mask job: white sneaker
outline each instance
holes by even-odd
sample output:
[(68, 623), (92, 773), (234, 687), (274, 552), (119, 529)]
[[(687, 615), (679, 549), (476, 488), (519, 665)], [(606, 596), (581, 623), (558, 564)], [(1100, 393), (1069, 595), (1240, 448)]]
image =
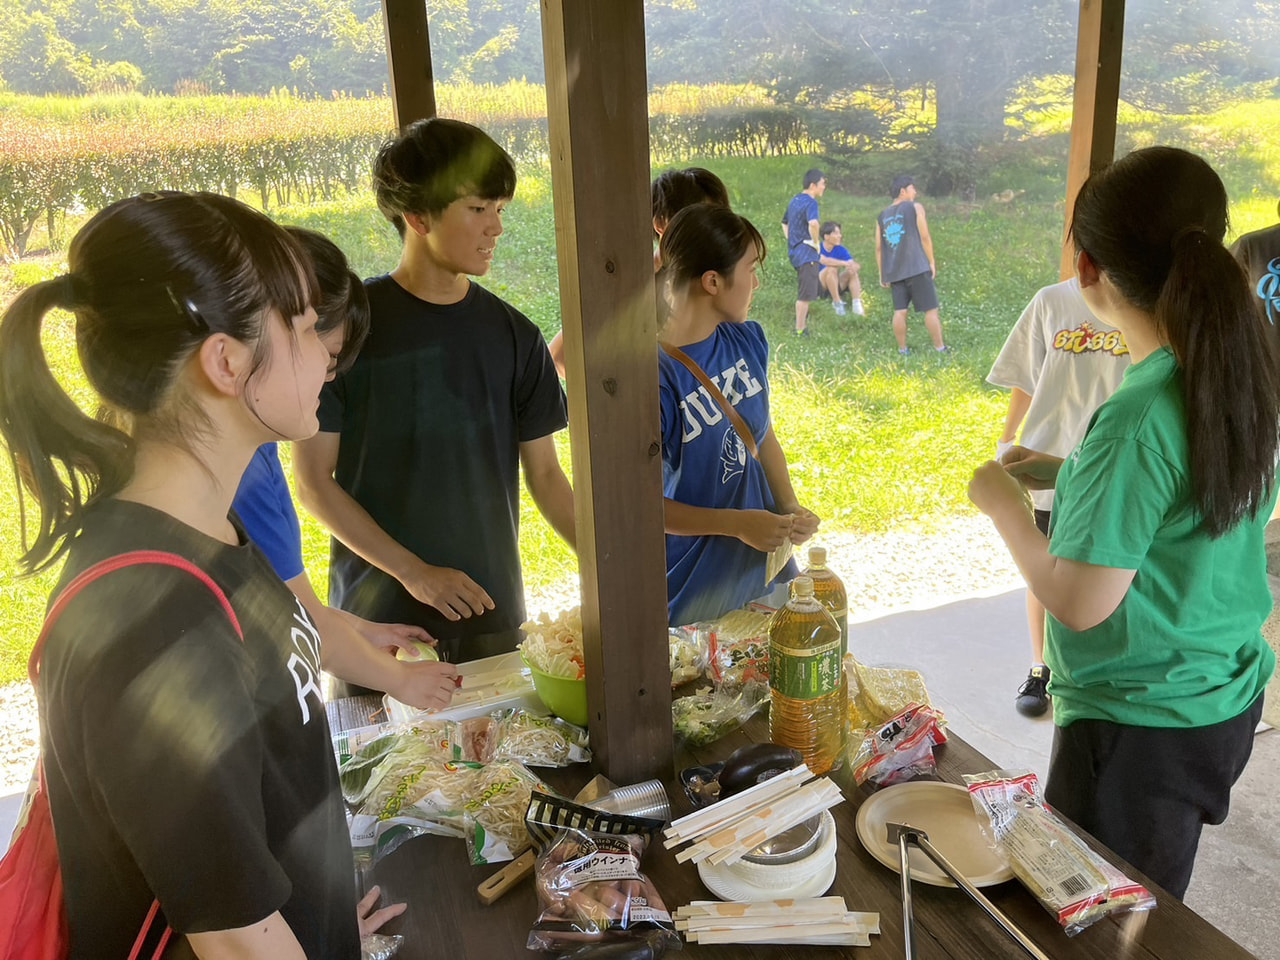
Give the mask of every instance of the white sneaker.
[(836, 316), (846, 316), (846, 309), (842, 300), (834, 300), (833, 305)]
[(851, 303), (851, 309), (853, 313), (859, 316), (865, 316), (865, 312), (861, 298), (854, 298)]

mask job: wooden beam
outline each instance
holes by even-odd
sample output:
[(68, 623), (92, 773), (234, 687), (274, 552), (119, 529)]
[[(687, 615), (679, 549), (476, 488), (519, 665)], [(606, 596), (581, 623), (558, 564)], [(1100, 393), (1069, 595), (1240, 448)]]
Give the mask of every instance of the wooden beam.
[(1074, 251), (1069, 241), (1068, 231), (1076, 197), (1087, 176), (1114, 160), (1124, 25), (1125, 0), (1081, 0), (1080, 5), (1073, 111), (1066, 200), (1066, 219), (1060, 275), (1063, 279), (1074, 275)]
[(591, 744), (599, 767), (617, 784), (670, 774), (672, 751), (655, 319), (643, 0), (541, 0), (553, 191), (572, 444)]
[(414, 121), (436, 116), (426, 5), (425, 0), (382, 0), (388, 53), (391, 96), (396, 127), (402, 130)]

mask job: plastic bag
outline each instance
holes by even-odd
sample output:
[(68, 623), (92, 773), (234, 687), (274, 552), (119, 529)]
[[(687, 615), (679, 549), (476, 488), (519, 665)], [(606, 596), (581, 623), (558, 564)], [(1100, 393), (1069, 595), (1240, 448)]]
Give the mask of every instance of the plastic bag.
[(851, 764), (856, 782), (862, 784), (868, 780), (881, 784), (893, 784), (931, 773), (937, 768), (932, 746), (946, 742), (947, 738), (942, 728), (945, 720), (940, 712), (926, 706), (912, 705), (878, 728), (865, 731), (861, 741), (853, 747)]
[(513, 859), (529, 847), (530, 841), (524, 819), (532, 792), (536, 789), (546, 789), (539, 779), (520, 763), (501, 761), (486, 765), (475, 774), (469, 786), (470, 796), (463, 805), (463, 821), (469, 856), (473, 865), (493, 864)]
[(690, 696), (678, 698), (672, 702), (673, 729), (677, 749), (702, 746), (717, 740), (740, 727), (768, 702), (770, 693), (767, 683), (754, 681), (737, 688), (702, 688)]
[(673, 689), (703, 676), (707, 669), (708, 663), (707, 637), (705, 631), (699, 630), (696, 624), (669, 629), (669, 661), (672, 677), (671, 684)]
[(672, 919), (653, 883), (639, 870), (639, 862), (648, 844), (662, 827), (662, 821), (599, 812), (549, 794), (535, 793), (528, 807), (527, 824), (536, 849), (535, 883), (542, 912), (531, 930), (527, 945), (529, 949), (559, 951), (584, 943), (644, 941), (653, 946), (679, 949), (681, 944)]
[(456, 735), (454, 722), (443, 720), (414, 719), (410, 721), (365, 727), (333, 737), (338, 764), (341, 788), (346, 801), (353, 804), (362, 802), (378, 785), (383, 777), (390, 771), (432, 760), (442, 761), (451, 758)]
[(715, 621), (709, 621), (698, 625), (700, 632), (706, 635), (711, 678), (716, 685), (736, 687), (752, 682), (769, 683), (769, 626), (771, 615), (760, 611), (740, 609), (729, 612)]
[(362, 938), (361, 945), (361, 960), (390, 960), (395, 954), (403, 943), (403, 935), (391, 935), (371, 934)]
[(521, 708), (492, 714), (495, 722), (494, 743), (491, 759), (518, 761), (528, 766), (545, 767), (560, 767), (591, 760), (587, 731), (556, 716), (541, 716)]
[(848, 681), (849, 708), (848, 719), (851, 742), (861, 742), (861, 731), (878, 726), (888, 721), (911, 705), (932, 706), (922, 674), (910, 668), (862, 665), (851, 653), (844, 656), (844, 671)]
[(998, 770), (964, 777), (985, 835), (1009, 862), (1016, 876), (1057, 920), (1070, 937), (1102, 918), (1117, 912), (1151, 910), (1157, 905), (1153, 895), (1098, 855), (1044, 803), (1037, 776), (1029, 771)]

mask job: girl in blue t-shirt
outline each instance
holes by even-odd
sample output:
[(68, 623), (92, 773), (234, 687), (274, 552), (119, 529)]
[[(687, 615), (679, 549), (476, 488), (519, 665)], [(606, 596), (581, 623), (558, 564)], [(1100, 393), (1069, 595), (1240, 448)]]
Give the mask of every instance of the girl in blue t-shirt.
[[(274, 441), (258, 448), (243, 475), (232, 506), (250, 538), (266, 554), (272, 566), (308, 610), (325, 640), (324, 668), (333, 675), (354, 685), (390, 693), (397, 699), (414, 707), (440, 709), (450, 704), (455, 687), (456, 668), (433, 659), (417, 663), (401, 661), (386, 654), (402, 648), (420, 657), (421, 645), (435, 643), (426, 631), (414, 625), (376, 623), (321, 603), (303, 565), (300, 524)], [(369, 332), (370, 313), (363, 283), (350, 269), (344, 253), (322, 234), (302, 228), (288, 227), (311, 259), (320, 289), (316, 329), (330, 356), (328, 381), (350, 367)]]
[[(1077, 197), (1071, 224), (1081, 293), (1093, 314), (1122, 331), (1134, 360), (1117, 392), (1095, 412), (1083, 441), (1065, 461), (1019, 448), (975, 471), (969, 496), (993, 521), (1048, 615), (1046, 652), (1056, 727), (1046, 793), (1049, 802), (1179, 898), (1188, 886), (1202, 825), (1225, 820), (1231, 788), (1245, 766), (1275, 660), (1260, 631), (1272, 605), (1266, 578), (1263, 529), (1274, 505), (1280, 382), (1272, 331), (1259, 322), (1242, 270), (1222, 244), (1227, 225), (1227, 195), (1219, 178), (1203, 160), (1181, 149), (1154, 147), (1132, 153), (1089, 178)], [(1036, 488), (1057, 487), (1050, 540), (1037, 530), (1014, 479)]]
[[(751, 222), (723, 207), (698, 203), (679, 212), (671, 221), (660, 242), (661, 269), (657, 278), (661, 321), (660, 394), (670, 623), (676, 625), (717, 617), (767, 592), (766, 565), (770, 554), (786, 542), (801, 544), (816, 531), (820, 518), (799, 504), (790, 480), (787, 462), (770, 423), (767, 373), (768, 345), (760, 325), (746, 319), (758, 282), (757, 269), (766, 252), (763, 239)], [(750, 436), (740, 436), (721, 404), (732, 405)], [(679, 357), (692, 362), (711, 380), (714, 394)], [(795, 575), (791, 564), (780, 576)]]

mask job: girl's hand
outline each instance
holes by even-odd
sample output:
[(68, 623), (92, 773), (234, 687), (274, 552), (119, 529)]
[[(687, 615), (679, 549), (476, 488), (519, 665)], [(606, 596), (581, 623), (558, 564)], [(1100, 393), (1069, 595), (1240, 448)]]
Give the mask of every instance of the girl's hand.
[(790, 539), (793, 545), (800, 545), (807, 541), (816, 533), (821, 521), (820, 517), (808, 509), (796, 504), (788, 511), (793, 517)]
[(380, 886), (374, 885), (368, 892), (364, 898), (360, 900), (357, 906), (359, 933), (362, 939), (367, 936), (375, 933), (388, 921), (402, 914), (406, 908), (406, 903), (400, 903), (379, 909), (375, 909), (380, 899)]
[(399, 670), (393, 690), (389, 691), (398, 700), (415, 708), (425, 710), (439, 710), (449, 706), (458, 684), (458, 673), (455, 664), (443, 662), (425, 661), (417, 663), (409, 662), (398, 663)]
[(1005, 452), (1000, 461), (1011, 476), (1015, 477), (1031, 490), (1046, 490), (1054, 488), (1063, 459), (1020, 446), (1013, 446)]
[(736, 536), (746, 544), (762, 552), (771, 552), (791, 537), (793, 519), (790, 514), (780, 515), (767, 510), (738, 510), (738, 527)]
[(1021, 484), (997, 461), (989, 461), (975, 470), (968, 487), (969, 498), (983, 513), (995, 519), (999, 516), (1013, 510), (1025, 512), (1025, 494)]
[(424, 629), (415, 625), (383, 623), (361, 620), (357, 628), (368, 642), (377, 648), (391, 652), (401, 649), (415, 657), (419, 654), (414, 641), (423, 642), (433, 646), (437, 641)]

